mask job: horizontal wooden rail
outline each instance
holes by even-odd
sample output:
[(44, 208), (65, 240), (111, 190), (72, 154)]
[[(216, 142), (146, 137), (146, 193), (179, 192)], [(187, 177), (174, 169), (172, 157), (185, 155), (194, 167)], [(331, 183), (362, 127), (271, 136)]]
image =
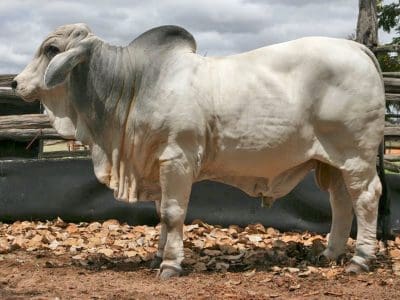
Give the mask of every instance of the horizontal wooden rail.
[(0, 116), (0, 129), (35, 129), (52, 128), (48, 116), (44, 114), (26, 114), (22, 115), (14, 115)]
[(6, 98), (9, 99), (23, 100), (16, 94), (16, 92), (9, 88), (8, 89), (4, 88), (0, 88), (0, 99)]
[(388, 118), (398, 118), (396, 119), (400, 118), (400, 114), (396, 113), (387, 113), (384, 115)]
[(11, 83), (13, 79), (16, 75), (14, 74), (8, 74), (4, 75), (0, 75), (0, 87), (11, 87)]
[(40, 104), (37, 102), (27, 102), (21, 99), (14, 91), (10, 89), (0, 88), (0, 116), (17, 114), (32, 113), (40, 113)]
[(396, 94), (400, 94), (400, 78), (388, 77), (384, 77), (385, 92), (387, 93)]
[[(400, 94), (400, 72), (383, 72), (386, 93), (391, 95), (392, 98), (394, 94)], [(9, 74), (7, 75), (0, 75), (0, 87), (10, 87), (12, 79), (17, 75), (13, 74)], [(5, 90), (7, 89), (0, 89), (0, 99), (3, 98), (8, 98), (12, 97), (15, 98), (19, 98), (11, 89)], [(396, 100), (398, 97), (397, 95)]]
[(384, 130), (384, 135), (387, 136), (400, 136), (400, 126), (386, 126)]
[(386, 101), (391, 102), (400, 102), (400, 94), (398, 94), (386, 93)]
[(384, 168), (387, 170), (392, 171), (390, 172), (400, 173), (400, 167), (397, 165), (389, 161), (385, 160), (384, 161)]
[(49, 120), (47, 115), (41, 114), (28, 114), (24, 115), (18, 115), (0, 116), (0, 140), (8, 140), (25, 141), (29, 141), (36, 138), (55, 139), (63, 139), (50, 124)]
[[(19, 140), (24, 139), (22, 140), (30, 139), (27, 137), (35, 137), (38, 133), (40, 138), (48, 138), (52, 139), (56, 138), (62, 139), (51, 126), (50, 122), (47, 115), (43, 114), (26, 114), (24, 115), (16, 115), (0, 116), (0, 139), (13, 139), (11, 135), (15, 134), (15, 139)], [(400, 136), (400, 125), (390, 124), (388, 123), (385, 127), (384, 132), (385, 136)], [(42, 133), (39, 132), (42, 130)], [(24, 133), (26, 130), (26, 134)]]
[(391, 162), (396, 162), (400, 161), (400, 156), (395, 154), (385, 154), (384, 157), (385, 160)]
[(6, 140), (27, 141), (31, 141), (35, 139), (63, 139), (56, 131), (55, 129), (51, 128), (44, 128), (42, 129), (0, 129), (0, 140)]
[[(15, 115), (0, 117), (0, 140), (8, 139), (23, 140), (28, 140), (37, 137), (49, 139), (62, 139), (51, 126), (46, 115)], [(386, 100), (389, 102), (400, 102), (400, 72), (383, 72), (386, 95)], [(0, 105), (5, 104), (23, 105), (28, 103), (24, 102), (14, 91), (10, 89), (0, 88)], [(0, 75), (0, 87), (9, 87), (12, 80), (16, 75), (12, 74), (8, 74), (6, 75)], [(400, 136), (400, 127), (390, 125), (385, 130), (385, 136), (391, 137), (396, 136)]]
[(40, 153), (39, 158), (54, 158), (73, 157), (86, 157), (90, 156), (90, 150), (79, 150), (75, 151), (58, 151), (44, 152)]
[(390, 45), (384, 45), (376, 47), (373, 50), (374, 53), (395, 52), (400, 52), (400, 45), (398, 44), (392, 44)]
[(382, 75), (383, 73), (383, 77), (389, 77), (396, 78), (400, 78), (400, 72), (383, 72)]

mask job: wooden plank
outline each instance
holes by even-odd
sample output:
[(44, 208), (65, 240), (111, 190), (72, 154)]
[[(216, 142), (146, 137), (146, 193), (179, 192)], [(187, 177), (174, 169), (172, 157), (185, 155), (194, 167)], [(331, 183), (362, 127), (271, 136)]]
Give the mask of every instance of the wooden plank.
[(1, 88), (0, 91), (0, 99), (4, 98), (8, 99), (23, 100), (11, 89)]
[(387, 136), (400, 136), (400, 127), (398, 126), (386, 126), (384, 130), (384, 135)]
[(7, 140), (26, 141), (30, 141), (34, 139), (63, 139), (56, 131), (55, 129), (51, 128), (44, 128), (42, 129), (0, 129), (0, 140)]
[(385, 136), (385, 149), (400, 149), (400, 137), (398, 136)]
[(384, 168), (387, 170), (392, 171), (390, 172), (400, 173), (400, 166), (398, 166), (395, 164), (386, 160), (384, 160)]
[(18, 115), (0, 116), (0, 140), (30, 141), (35, 138), (56, 139), (63, 139), (50, 124), (48, 116), (43, 114), (26, 114), (24, 115)]
[(359, 11), (357, 24), (356, 31), (356, 41), (367, 46), (368, 48), (376, 47), (378, 43), (378, 32), (377, 9), (377, 5), (375, 0), (359, 0)]
[(400, 155), (390, 154), (386, 154), (385, 153), (384, 158), (386, 161), (395, 162), (400, 161)]
[(0, 129), (4, 130), (7, 129), (32, 129), (51, 128), (51, 125), (48, 116), (43, 114), (25, 114), (23, 115), (14, 115), (0, 116)]
[(386, 100), (386, 101), (391, 102), (400, 102), (400, 94), (387, 93), (385, 94)]
[(400, 52), (400, 45), (393, 44), (395, 45), (384, 45), (376, 47), (373, 49), (374, 53), (385, 52)]
[(40, 113), (40, 103), (36, 101), (34, 102), (27, 102), (21, 99), (15, 92), (10, 89), (0, 88), (0, 116), (17, 114)]
[(383, 76), (384, 77), (399, 78), (400, 78), (400, 72), (382, 72)]
[(13, 79), (14, 79), (16, 75), (14, 74), (6, 74), (4, 75), (0, 75), (0, 87), (11, 87), (11, 83)]
[(80, 151), (58, 151), (46, 152), (42, 152), (39, 157), (40, 158), (53, 158), (72, 157), (89, 157), (90, 155), (90, 150), (82, 150)]
[(400, 78), (385, 77), (384, 79), (385, 91), (387, 93), (396, 94), (400, 94)]
[(396, 119), (400, 118), (400, 114), (392, 113), (387, 113), (384, 115), (388, 118), (398, 118)]

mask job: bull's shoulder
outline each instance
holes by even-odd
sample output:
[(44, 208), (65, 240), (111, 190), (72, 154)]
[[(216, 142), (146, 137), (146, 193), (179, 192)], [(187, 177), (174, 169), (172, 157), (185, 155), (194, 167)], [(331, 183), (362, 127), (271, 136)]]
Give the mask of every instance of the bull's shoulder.
[(196, 42), (193, 36), (185, 29), (181, 27), (172, 25), (165, 25), (148, 30), (132, 41), (131, 45), (136, 46), (140, 46), (146, 48), (151, 47), (164, 47), (169, 49), (174, 46), (187, 47), (193, 51), (191, 52), (196, 52)]

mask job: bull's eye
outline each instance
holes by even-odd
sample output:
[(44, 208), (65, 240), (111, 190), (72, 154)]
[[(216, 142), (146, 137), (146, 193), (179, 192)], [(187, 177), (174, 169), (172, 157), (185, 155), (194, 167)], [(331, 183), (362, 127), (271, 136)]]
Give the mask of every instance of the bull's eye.
[(53, 45), (51, 45), (45, 48), (45, 53), (48, 58), (51, 59), (60, 52), (59, 48)]

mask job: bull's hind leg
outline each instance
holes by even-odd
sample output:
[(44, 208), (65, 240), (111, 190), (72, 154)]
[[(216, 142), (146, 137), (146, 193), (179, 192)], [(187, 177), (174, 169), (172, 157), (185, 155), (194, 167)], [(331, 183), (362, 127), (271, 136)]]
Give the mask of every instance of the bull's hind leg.
[(344, 182), (343, 176), (340, 170), (326, 164), (320, 163), (316, 169), (316, 178), (319, 185), (322, 189), (329, 191), (332, 214), (332, 221), (327, 248), (321, 254), (330, 260), (336, 260), (339, 256), (345, 252), (346, 243), (348, 239), (353, 219), (352, 201)]
[[(368, 271), (370, 262), (375, 258), (377, 219), (379, 200), (382, 188), (380, 180), (376, 172), (375, 163), (374, 161), (366, 172), (347, 172), (344, 177), (346, 185), (353, 202), (353, 207), (357, 220), (357, 236), (355, 254), (351, 261), (351, 263), (346, 271), (353, 273), (358, 273), (362, 271)], [(362, 160), (359, 164), (366, 164)]]
[[(152, 261), (150, 265), (150, 268), (154, 269), (159, 268), (162, 261), (163, 253), (167, 237), (167, 233), (166, 224), (163, 222), (161, 222), (160, 234), (159, 235), (158, 249), (155, 257)], [(157, 201), (155, 202), (156, 206), (156, 210), (158, 215), (161, 221), (161, 201)]]

